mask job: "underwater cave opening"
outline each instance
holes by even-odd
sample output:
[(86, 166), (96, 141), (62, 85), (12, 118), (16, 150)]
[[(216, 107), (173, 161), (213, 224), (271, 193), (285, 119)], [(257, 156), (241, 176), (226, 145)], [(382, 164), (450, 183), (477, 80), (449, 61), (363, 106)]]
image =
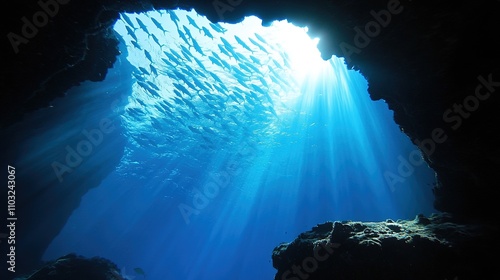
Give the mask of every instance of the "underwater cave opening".
[[(158, 10), (142, 14), (123, 14), (114, 27), (118, 37), (122, 39), (120, 59), (132, 65), (130, 94), (124, 102), (117, 125), (126, 140), (124, 155), (116, 169), (96, 188), (88, 192), (63, 229), (45, 253), (44, 259), (53, 259), (72, 251), (87, 256), (99, 255), (115, 261), (124, 272), (138, 266), (152, 279), (178, 278), (185, 279), (271, 279), (275, 272), (270, 262), (271, 252), (280, 242), (289, 241), (298, 234), (328, 220), (356, 220), (367, 221), (412, 218), (419, 213), (433, 213), (431, 185), (434, 181), (433, 171), (421, 164), (402, 174), (403, 161), (417, 149), (393, 122), (392, 113), (382, 101), (374, 102), (369, 97), (366, 80), (360, 73), (347, 69), (343, 59), (334, 57), (324, 62), (316, 46), (319, 39), (310, 39), (306, 30), (282, 20), (264, 28), (257, 17), (246, 18), (239, 24), (213, 23), (194, 11), (174, 10)], [(115, 68), (101, 84), (116, 83)]]

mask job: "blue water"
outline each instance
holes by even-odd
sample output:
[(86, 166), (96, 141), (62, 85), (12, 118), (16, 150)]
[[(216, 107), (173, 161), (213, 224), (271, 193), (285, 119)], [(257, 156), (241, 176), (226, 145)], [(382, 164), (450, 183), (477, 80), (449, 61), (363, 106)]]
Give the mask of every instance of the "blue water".
[[(119, 136), (126, 138), (125, 151), (120, 163), (100, 185), (86, 194), (60, 233), (45, 252), (44, 259), (49, 260), (70, 252), (90, 257), (98, 255), (114, 261), (130, 279), (143, 279), (133, 269), (139, 267), (145, 271), (147, 279), (273, 279), (275, 272), (270, 261), (273, 248), (282, 242), (288, 242), (317, 224), (332, 220), (378, 221), (388, 219), (412, 219), (418, 213), (429, 214), (433, 212), (431, 186), (434, 181), (433, 172), (422, 162), (407, 172), (401, 172), (402, 161), (415, 154), (415, 147), (394, 123), (391, 112), (383, 101), (371, 101), (367, 90), (367, 82), (358, 72), (347, 69), (340, 58), (317, 62), (307, 71), (303, 68), (314, 62), (310, 58), (297, 70), (300, 60), (296, 55), (309, 49), (289, 49), (291, 42), (280, 42), (272, 27), (255, 26), (250, 18), (238, 25), (220, 25), (228, 30), (223, 34), (210, 27), (207, 20), (192, 12), (176, 11), (179, 21), (172, 20), (170, 13), (154, 11), (147, 15), (130, 15), (141, 50), (133, 45), (124, 20), (117, 21), (115, 29), (123, 38), (121, 62), (114, 65), (103, 82), (86, 84), (72, 89), (70, 93), (107, 89), (110, 94), (127, 88), (130, 93), (115, 104), (113, 124)], [(248, 59), (260, 72), (245, 72), (244, 58), (229, 58), (219, 47), (223, 36), (236, 51)], [(185, 34), (189, 30), (202, 48), (203, 54), (189, 46), (190, 57), (182, 52), (183, 41), (176, 26)], [(190, 90), (191, 97), (179, 91), (180, 95), (174, 93), (174, 82), (188, 88), (195, 83), (193, 76), (210, 91)], [(163, 61), (172, 50), (185, 58), (170, 66)], [(186, 14), (211, 31), (212, 39), (187, 21)], [(229, 69), (210, 60), (213, 52), (230, 65)], [(127, 64), (132, 63), (131, 80), (120, 78)], [(159, 90), (147, 91), (138, 81), (155, 83)], [(163, 24), (168, 33), (162, 31), (148, 19), (154, 18)], [(235, 40), (235, 33), (255, 52), (249, 51)], [(138, 25), (135, 17), (147, 25), (148, 33)], [(248, 38), (260, 43), (269, 54), (250, 42)], [(230, 95), (239, 90), (243, 90), (243, 99)], [(222, 85), (210, 73), (218, 77), (229, 90), (220, 91)], [(256, 39), (255, 32), (265, 38), (267, 44)], [(260, 64), (250, 60), (250, 54), (260, 60)], [(198, 59), (207, 69), (201, 68), (194, 58)], [(175, 75), (184, 75), (186, 82)], [(160, 44), (151, 39), (154, 34)], [(103, 141), (114, 141), (105, 137)]]

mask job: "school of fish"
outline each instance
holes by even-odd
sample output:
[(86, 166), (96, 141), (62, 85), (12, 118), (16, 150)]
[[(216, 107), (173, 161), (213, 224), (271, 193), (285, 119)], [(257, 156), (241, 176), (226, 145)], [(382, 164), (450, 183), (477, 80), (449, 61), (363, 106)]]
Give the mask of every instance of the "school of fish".
[[(124, 37), (128, 48), (142, 54), (142, 63), (133, 74), (135, 80), (133, 100), (126, 110), (125, 119), (142, 125), (143, 129), (135, 129), (130, 136), (141, 146), (176, 146), (178, 154), (183, 147), (189, 147), (186, 142), (194, 143), (206, 151), (215, 151), (237, 144), (243, 140), (258, 143), (270, 135), (278, 133), (275, 123), (280, 120), (280, 112), (286, 109), (286, 105), (281, 101), (281, 97), (298, 90), (298, 86), (290, 76), (290, 59), (280, 46), (268, 42), (269, 40), (256, 33), (248, 37), (234, 35), (228, 36), (226, 28), (219, 24), (210, 22), (202, 25), (200, 19), (195, 20), (195, 15), (185, 14), (182, 18), (178, 12), (161, 10), (148, 13), (147, 18), (150, 22), (140, 18), (135, 14), (120, 14), (127, 33)], [(148, 40), (139, 40), (138, 36), (141, 32)], [(166, 26), (174, 26), (176, 30), (171, 30)]]

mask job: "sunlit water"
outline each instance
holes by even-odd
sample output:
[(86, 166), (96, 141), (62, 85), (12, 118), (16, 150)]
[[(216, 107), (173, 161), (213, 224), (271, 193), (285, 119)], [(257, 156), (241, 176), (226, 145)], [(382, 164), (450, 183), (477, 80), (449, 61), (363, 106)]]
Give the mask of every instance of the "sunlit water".
[[(172, 12), (154, 11), (144, 15), (128, 15), (132, 26), (125, 20), (117, 21), (115, 28), (127, 44), (120, 59), (127, 59), (135, 68), (129, 88), (133, 90), (118, 109), (121, 118), (115, 123), (128, 141), (120, 165), (97, 188), (90, 191), (46, 252), (44, 258), (50, 260), (72, 251), (85, 256), (101, 256), (111, 259), (131, 278), (145, 278), (133, 270), (139, 266), (149, 279), (273, 279), (275, 272), (271, 263), (271, 250), (280, 243), (291, 241), (300, 233), (328, 220), (352, 220), (373, 221), (413, 217), (419, 213), (432, 213), (431, 185), (434, 179), (431, 171), (422, 165), (396, 183), (388, 181), (387, 173), (398, 176), (402, 158), (407, 158), (415, 148), (395, 124), (385, 102), (369, 100), (366, 81), (359, 73), (347, 69), (341, 59), (322, 60), (315, 46), (318, 40), (310, 40), (305, 30), (282, 21), (263, 28), (257, 18), (249, 18), (237, 25), (222, 24), (217, 27), (210, 26), (209, 21), (193, 12), (178, 11)], [(116, 66), (97, 87), (121, 90), (124, 85), (117, 87)], [(139, 25), (137, 18), (146, 26), (147, 32)], [(163, 32), (152, 20), (162, 23)], [(188, 22), (187, 14), (194, 20), (195, 24)]]

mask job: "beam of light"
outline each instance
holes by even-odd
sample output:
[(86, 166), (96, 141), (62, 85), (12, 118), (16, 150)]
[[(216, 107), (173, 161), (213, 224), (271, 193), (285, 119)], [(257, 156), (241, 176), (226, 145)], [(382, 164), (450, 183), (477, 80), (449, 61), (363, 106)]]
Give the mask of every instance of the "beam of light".
[[(125, 20), (118, 21), (114, 29), (124, 38), (128, 54), (127, 58), (135, 68), (132, 91), (122, 117), (122, 126), (129, 141), (120, 166), (99, 187), (90, 191), (46, 255), (53, 256), (73, 251), (89, 256), (100, 255), (114, 260), (121, 267), (142, 267), (151, 279), (271, 279), (275, 272), (269, 261), (273, 248), (281, 242), (292, 241), (299, 233), (328, 220), (373, 220), (390, 218), (403, 218), (413, 215), (413, 210), (401, 207), (383, 181), (383, 171), (397, 169), (396, 157), (409, 146), (403, 145), (386, 107), (369, 99), (366, 82), (359, 73), (347, 70), (342, 60), (335, 58), (326, 62), (322, 60), (316, 47), (318, 39), (310, 40), (305, 29), (296, 27), (284, 22), (275, 22), (269, 27), (263, 27), (259, 18), (249, 17), (239, 24), (219, 24), (226, 31), (218, 33), (211, 28), (207, 19), (193, 12), (180, 11), (156, 11), (145, 14), (128, 14), (135, 29), (130, 35)], [(229, 165), (241, 171), (226, 177), (227, 184), (220, 183), (217, 191), (213, 190), (209, 198), (199, 200), (196, 214), (190, 215), (188, 225), (177, 207), (182, 203), (193, 206), (207, 184), (217, 182), (213, 175), (228, 170)], [(213, 39), (188, 21), (187, 16), (193, 18), (199, 27), (205, 27), (212, 33)], [(404, 202), (413, 205), (412, 195), (420, 192), (415, 189), (408, 190)], [(163, 32), (152, 22), (151, 17), (160, 22), (167, 32)], [(191, 90), (186, 94), (175, 90), (176, 84)], [(138, 26), (137, 18), (147, 25), (148, 32)], [(195, 48), (193, 40), (199, 43), (204, 54)], [(193, 37), (183, 39), (181, 35), (189, 32)], [(179, 21), (173, 22), (171, 13), (175, 13)], [(241, 152), (247, 144), (252, 152)], [(82, 239), (86, 241), (83, 245), (72, 241)]]

